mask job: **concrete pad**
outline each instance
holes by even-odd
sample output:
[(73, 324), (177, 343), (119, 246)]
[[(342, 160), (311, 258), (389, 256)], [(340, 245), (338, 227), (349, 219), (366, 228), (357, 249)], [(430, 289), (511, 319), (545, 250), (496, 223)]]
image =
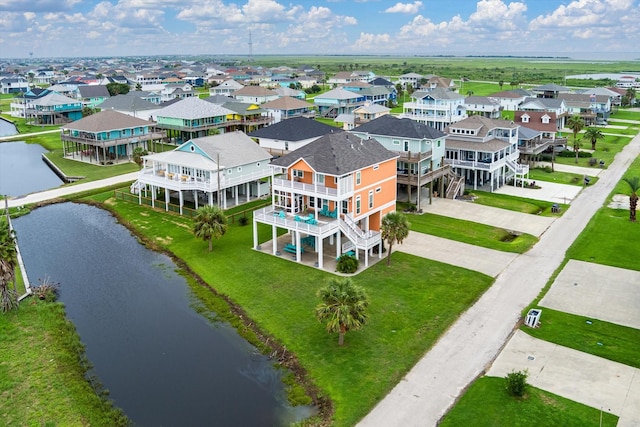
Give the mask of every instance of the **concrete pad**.
[(640, 415), (640, 407), (637, 403), (638, 395), (630, 396), (630, 391), (640, 387), (640, 370), (635, 368), (534, 338), (521, 331), (516, 331), (487, 373), (488, 376), (504, 377), (512, 371), (528, 369), (529, 373), (528, 381), (531, 385), (592, 407), (607, 411), (626, 419), (627, 425), (639, 425), (635, 422)]
[(578, 186), (554, 183), (546, 181), (536, 181), (536, 185), (540, 187), (539, 189), (531, 189), (519, 187), (515, 187), (510, 185), (505, 185), (494, 191), (495, 193), (502, 194), (552, 202), (566, 204), (570, 203), (575, 199), (582, 189), (582, 187)]
[(620, 209), (629, 210), (630, 206), (630, 199), (629, 195), (620, 194), (616, 194), (615, 196), (614, 194), (608, 206), (609, 208), (616, 209)]
[[(595, 168), (570, 165), (555, 163), (554, 166), (554, 170), (560, 172), (574, 173), (580, 175), (594, 176), (598, 176), (604, 170), (596, 166)], [(540, 162), (535, 165), (541, 167), (551, 167), (551, 162)]]
[(411, 231), (406, 239), (399, 245), (394, 245), (393, 250), (402, 252), (465, 268), (477, 271), (490, 276), (495, 277), (507, 267), (519, 254), (498, 251), (425, 234), (413, 231)]
[(634, 328), (640, 329), (640, 272), (580, 261), (570, 260), (555, 280), (549, 291), (540, 302), (540, 306), (551, 308), (555, 310), (602, 320)]
[(501, 228), (512, 231), (530, 234), (538, 237), (543, 234), (554, 221), (557, 217), (546, 217), (518, 212), (508, 210), (494, 207), (477, 204), (473, 202), (440, 198), (434, 198), (433, 203), (422, 208), (424, 212), (460, 219), (466, 220)]

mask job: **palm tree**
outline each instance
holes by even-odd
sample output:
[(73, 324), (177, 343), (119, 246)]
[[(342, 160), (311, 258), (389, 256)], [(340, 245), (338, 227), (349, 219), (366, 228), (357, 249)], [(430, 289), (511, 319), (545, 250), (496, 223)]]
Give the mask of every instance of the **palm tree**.
[(574, 115), (567, 120), (567, 128), (571, 129), (573, 136), (574, 143), (573, 146), (575, 154), (575, 163), (578, 163), (578, 156), (580, 145), (577, 139), (577, 134), (584, 128), (585, 124), (582, 118), (578, 115)]
[(212, 242), (214, 238), (218, 239), (226, 233), (227, 229), (227, 219), (222, 209), (217, 206), (212, 206), (208, 205), (198, 209), (194, 218), (194, 222), (193, 231), (196, 237), (197, 237), (209, 242), (208, 251), (212, 252)]
[(595, 151), (596, 149), (596, 144), (597, 140), (604, 140), (605, 137), (601, 130), (597, 128), (593, 127), (588, 127), (590, 128), (587, 128), (583, 136), (583, 138), (591, 141), (591, 149)]
[(339, 339), (338, 343), (341, 347), (344, 342), (344, 336), (348, 330), (356, 330), (362, 327), (368, 321), (368, 315), (366, 311), (369, 304), (369, 299), (363, 288), (354, 285), (350, 278), (332, 278), (327, 285), (319, 290), (317, 294), (321, 301), (315, 309), (315, 313), (318, 320), (322, 322), (326, 321), (326, 328), (329, 333), (339, 332)]
[(501, 79), (498, 83), (501, 90), (502, 90), (504, 83), (505, 82)]
[(15, 267), (17, 263), (17, 251), (14, 231), (9, 228), (9, 223), (3, 220), (0, 224), (0, 311), (7, 312), (18, 307), (16, 290), (9, 288), (9, 283), (15, 281)]
[(410, 223), (408, 221), (405, 215), (399, 212), (390, 212), (383, 217), (381, 227), (381, 237), (388, 242), (389, 248), (387, 259), (387, 266), (390, 266), (390, 259), (392, 251), (392, 247), (394, 243), (401, 244), (406, 237), (408, 236)]
[(133, 151), (132, 156), (132, 160), (141, 168), (142, 168), (143, 162), (143, 156), (145, 156), (149, 154), (147, 150), (143, 147), (136, 147)]
[(628, 178), (626, 177), (622, 179), (628, 184), (631, 189), (631, 193), (629, 201), (630, 217), (630, 221), (636, 222), (636, 212), (638, 201), (638, 190), (640, 190), (640, 177), (635, 176)]

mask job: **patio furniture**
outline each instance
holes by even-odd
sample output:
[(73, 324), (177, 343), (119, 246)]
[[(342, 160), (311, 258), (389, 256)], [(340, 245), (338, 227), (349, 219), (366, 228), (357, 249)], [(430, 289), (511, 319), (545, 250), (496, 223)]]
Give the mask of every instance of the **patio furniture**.
[[(297, 253), (297, 246), (290, 243), (288, 243), (284, 246), (283, 250), (286, 252), (293, 253)], [(302, 253), (304, 253), (304, 250), (301, 246), (300, 251)]]

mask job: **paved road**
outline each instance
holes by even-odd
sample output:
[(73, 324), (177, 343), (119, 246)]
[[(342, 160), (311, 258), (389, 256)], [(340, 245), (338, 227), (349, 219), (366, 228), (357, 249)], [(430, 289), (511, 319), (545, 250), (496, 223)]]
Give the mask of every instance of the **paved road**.
[(563, 216), (554, 222), (530, 251), (515, 258), (497, 278), (493, 286), (467, 311), (458, 320), (400, 382), (358, 425), (363, 427), (418, 426), (434, 426), (454, 403), (465, 387), (482, 374), (498, 354), (519, 320), (521, 311), (535, 298), (564, 258), (566, 251), (604, 201), (631, 163), (640, 153), (640, 134), (617, 155), (610, 167), (600, 174), (600, 180), (594, 185), (584, 189)]
[(93, 189), (96, 189), (112, 185), (137, 180), (138, 172), (130, 173), (104, 179), (73, 185), (60, 187), (53, 189), (15, 198), (10, 198), (8, 202), (9, 207), (14, 207), (23, 206), (29, 204), (41, 202)]
[(56, 129), (52, 130), (48, 130), (44, 131), (25, 134), (20, 134), (4, 136), (0, 137), (0, 142), (4, 141), (17, 140), (24, 138), (40, 135), (44, 134), (55, 133), (60, 133), (62, 129)]

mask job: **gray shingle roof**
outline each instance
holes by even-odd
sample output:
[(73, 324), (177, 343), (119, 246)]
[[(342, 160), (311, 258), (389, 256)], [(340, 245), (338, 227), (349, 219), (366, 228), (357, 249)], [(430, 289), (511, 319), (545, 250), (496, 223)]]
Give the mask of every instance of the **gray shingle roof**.
[(377, 135), (386, 136), (394, 136), (415, 139), (436, 139), (445, 136), (446, 134), (432, 127), (407, 118), (401, 119), (391, 115), (385, 115), (360, 125), (352, 131), (357, 132), (367, 133), (373, 136)]
[(421, 99), (428, 97), (435, 99), (462, 99), (465, 97), (458, 93), (438, 87), (434, 89), (427, 91), (418, 91), (414, 92), (411, 96), (412, 98)]
[(268, 161), (272, 156), (244, 133), (239, 131), (204, 137), (190, 140), (200, 148), (214, 161), (219, 157), (221, 166), (227, 168), (239, 166), (260, 161)]
[(302, 158), (318, 173), (335, 176), (341, 176), (386, 161), (399, 157), (387, 149), (374, 139), (363, 140), (352, 134), (342, 131), (327, 134), (320, 138), (282, 157), (272, 161), (273, 165), (289, 167)]
[(275, 139), (285, 141), (299, 141), (321, 136), (333, 132), (337, 130), (337, 128), (317, 121), (313, 119), (302, 117), (296, 117), (287, 119), (263, 128), (257, 130), (248, 134), (251, 137)]
[(138, 127), (155, 125), (151, 122), (112, 110), (106, 110), (88, 116), (68, 124), (63, 127), (63, 129), (68, 129), (89, 132), (101, 132), (113, 130), (128, 129)]
[(83, 86), (78, 86), (78, 90), (82, 98), (108, 97), (110, 96), (108, 89), (105, 85), (81, 85)]
[(151, 110), (160, 108), (159, 106), (137, 96), (138, 95), (122, 94), (110, 98), (99, 104), (97, 107), (103, 110), (137, 111)]
[(207, 118), (211, 117), (224, 116), (235, 113), (234, 112), (223, 107), (203, 100), (197, 97), (188, 97), (163, 108), (158, 112), (158, 116), (191, 120), (192, 119)]

